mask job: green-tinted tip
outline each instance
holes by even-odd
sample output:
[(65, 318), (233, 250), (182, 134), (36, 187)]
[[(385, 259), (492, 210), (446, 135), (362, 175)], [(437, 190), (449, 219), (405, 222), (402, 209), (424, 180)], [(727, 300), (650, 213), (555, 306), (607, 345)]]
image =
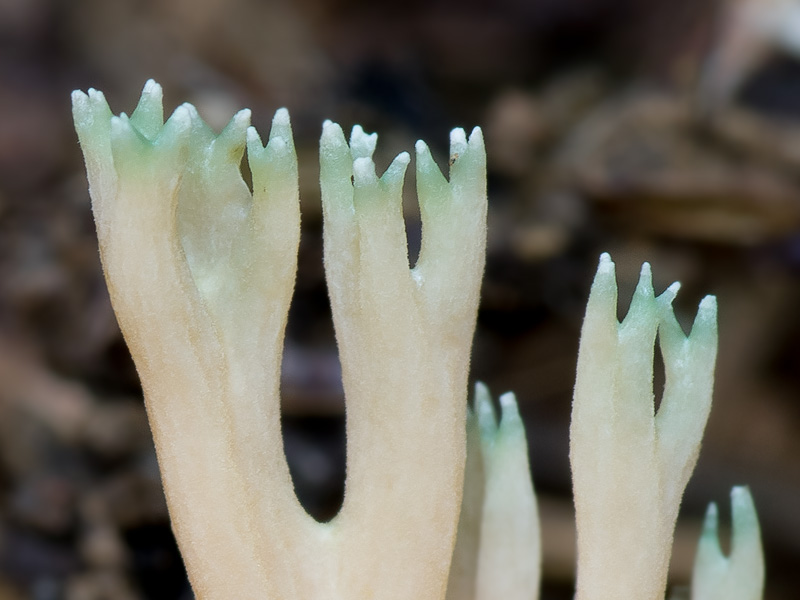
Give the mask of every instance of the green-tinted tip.
[(170, 142), (176, 137), (192, 129), (194, 125), (202, 121), (195, 107), (189, 103), (185, 103), (176, 108), (172, 114), (167, 120), (158, 137), (158, 141)]
[(402, 152), (396, 157), (381, 177), (381, 181), (383, 184), (392, 188), (398, 188), (401, 190), (405, 174), (410, 161), (410, 156), (408, 152)]
[(716, 502), (711, 502), (708, 507), (704, 519), (701, 539), (701, 543), (714, 548), (721, 554), (722, 552), (719, 543), (719, 511)]
[(719, 540), (717, 507), (713, 504), (709, 506), (698, 548), (692, 580), (692, 600), (760, 600), (763, 596), (764, 574), (764, 564), (758, 522), (752, 497), (747, 487), (734, 487), (731, 493), (732, 521), (731, 552), (727, 558), (722, 552)]
[(415, 143), (416, 163), (417, 173), (427, 177), (437, 174), (440, 179), (444, 179), (438, 166), (435, 162), (429, 147), (423, 140), (419, 140)]
[(286, 133), (285, 129), (290, 127), (290, 115), (288, 109), (284, 107), (280, 107), (282, 108), (277, 109), (274, 116), (272, 121), (272, 125), (273, 129), (283, 129), (282, 133)]
[(638, 284), (638, 289), (647, 289), (652, 290), (652, 270), (651, 266), (649, 262), (644, 262), (641, 267), (640, 272), (640, 278)]
[(450, 134), (450, 151), (451, 161), (454, 161), (465, 154), (468, 146), (466, 134), (463, 128), (454, 128)]
[(350, 144), (350, 148), (354, 162), (361, 158), (372, 158), (377, 144), (377, 133), (366, 134), (360, 125), (355, 125), (351, 131)]
[(734, 552), (737, 540), (741, 540), (759, 536), (759, 524), (754, 502), (748, 487), (744, 486), (737, 486), (732, 489), (731, 494), (732, 518), (734, 533)]
[(72, 101), (73, 117), (75, 125), (79, 132), (86, 131), (93, 126), (98, 125), (103, 128), (108, 127), (108, 121), (112, 115), (111, 111), (102, 92), (90, 88), (87, 93), (77, 90), (72, 92)]
[(598, 266), (592, 288), (598, 287), (604, 289), (612, 287), (616, 290), (616, 283), (615, 264), (608, 253), (602, 253), (599, 259)]
[(717, 301), (715, 296), (709, 295), (704, 298), (700, 303), (689, 338), (694, 344), (698, 344), (702, 347), (711, 346), (716, 346), (717, 342)]
[(423, 140), (418, 140), (415, 145), (416, 157), (417, 188), (419, 201), (422, 211), (423, 222), (429, 216), (431, 210), (446, 203), (451, 198), (449, 185), (435, 161), (427, 144)]
[(322, 159), (331, 159), (340, 155), (343, 151), (347, 151), (349, 156), (349, 149), (342, 129), (340, 125), (327, 119), (323, 124), (322, 132), (320, 140), (320, 154)]
[(661, 294), (659, 295), (657, 299), (662, 310), (672, 310), (671, 307), (681, 287), (680, 282), (674, 282)]
[(698, 307), (697, 320), (704, 321), (711, 321), (716, 322), (717, 314), (717, 300), (715, 295), (708, 295), (702, 299)]
[(279, 108), (276, 112), (273, 118), (269, 138), (270, 141), (277, 139), (281, 139), (287, 147), (293, 147), (293, 138), (291, 126), (291, 122), (289, 112), (286, 108)]
[(275, 114), (273, 118), (268, 141), (265, 152), (267, 161), (289, 161), (284, 167), (288, 169), (296, 170), (296, 160), (294, 154), (294, 144), (289, 113), (287, 109), (281, 107)]
[(124, 112), (117, 116), (112, 116), (110, 120), (111, 138), (116, 148), (126, 148), (131, 145), (137, 137), (140, 137), (137, 130), (131, 125), (129, 117)]
[(615, 266), (608, 253), (603, 253), (600, 258), (596, 274), (591, 287), (590, 296), (587, 308), (587, 318), (590, 314), (603, 315), (602, 319), (608, 318), (611, 314), (616, 323), (617, 284), (616, 281)]
[(492, 437), (496, 434), (497, 428), (497, 420), (490, 393), (487, 386), (479, 382), (480, 383), (476, 383), (475, 398), (475, 408), (482, 437)]
[(245, 146), (248, 135), (247, 133), (250, 127), (251, 111), (248, 109), (244, 109), (235, 114), (220, 134), (212, 142), (215, 156), (222, 158), (224, 160), (240, 160)]
[(649, 263), (645, 262), (641, 267), (639, 280), (635, 289), (633, 303), (645, 301), (643, 302), (651, 303), (654, 299), (654, 292), (652, 280), (652, 271)]
[(89, 99), (88, 95), (81, 90), (74, 90), (71, 94), (71, 100), (74, 109), (76, 107), (82, 110), (88, 109), (89, 103)]
[(515, 394), (512, 392), (506, 392), (499, 397), (499, 402), (502, 410), (501, 423), (506, 424), (512, 423), (520, 421), (520, 417), (518, 405)]
[(470, 149), (480, 152), (484, 152), (484, 142), (483, 135), (482, 131), (480, 127), (475, 126), (469, 136), (468, 144)]
[(624, 320), (624, 325), (636, 327), (636, 331), (645, 332), (656, 326), (657, 312), (657, 308), (652, 281), (652, 276), (650, 264), (645, 262), (641, 268), (639, 281), (636, 288), (627, 314)]
[(163, 106), (163, 92), (161, 86), (151, 79), (146, 82), (144, 87), (138, 105), (131, 116), (131, 123), (143, 136), (152, 141), (157, 137), (164, 123)]
[(262, 140), (258, 132), (255, 127), (251, 126), (247, 129), (246, 137), (248, 148), (248, 153), (252, 154), (261, 150), (264, 148)]
[(244, 133), (249, 128), (252, 114), (250, 109), (242, 109), (236, 113), (226, 127), (226, 129), (232, 129)]

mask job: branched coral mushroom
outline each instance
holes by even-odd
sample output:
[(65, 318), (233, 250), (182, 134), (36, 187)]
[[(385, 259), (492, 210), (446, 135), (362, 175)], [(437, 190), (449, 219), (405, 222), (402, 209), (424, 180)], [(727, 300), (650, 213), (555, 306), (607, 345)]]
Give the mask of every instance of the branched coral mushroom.
[[(300, 229), (297, 163), (287, 111), (277, 111), (266, 146), (249, 123), (249, 111), (240, 111), (220, 134), (213, 133), (190, 104), (182, 105), (164, 122), (160, 87), (150, 80), (133, 115), (113, 116), (101, 92), (73, 93), (73, 113), (86, 164), (103, 265), (115, 311), (142, 382), (175, 534), (197, 597), (204, 600), (532, 600), (538, 597), (540, 555), (539, 526), (524, 431), (513, 394), (502, 395), (499, 424), (488, 390), (478, 385), (474, 413), (466, 408), (468, 365), (485, 257), (487, 204), (485, 155), (481, 130), (451, 132), (449, 180), (443, 176), (423, 141), (416, 144), (417, 187), (423, 231), (419, 260), (410, 268), (401, 204), (402, 187), (410, 156), (402, 152), (379, 178), (372, 157), (378, 139), (355, 126), (348, 144), (339, 125), (325, 122), (320, 143), (325, 269), (342, 367), (347, 409), (347, 479), (342, 511), (329, 523), (315, 522), (296, 500), (284, 453), (280, 427), (279, 384), (284, 332), (294, 284)], [(690, 337), (682, 333), (670, 306), (676, 287), (655, 298), (647, 266), (627, 319), (616, 322), (616, 283), (610, 258), (603, 256), (592, 291), (582, 337), (571, 434), (579, 538), (578, 599), (663, 598), (672, 534), (680, 498), (695, 463), (710, 404), (716, 343), (715, 301), (705, 299)], [(737, 588), (735, 577), (760, 557), (750, 527), (746, 550), (735, 549), (729, 562), (703, 539), (693, 599), (717, 599), (706, 589)], [(667, 387), (659, 414), (653, 412), (653, 345), (658, 332), (666, 364)], [(737, 491), (737, 524), (756, 519)], [(252, 192), (241, 178), (240, 163), (245, 151), (252, 176)]]

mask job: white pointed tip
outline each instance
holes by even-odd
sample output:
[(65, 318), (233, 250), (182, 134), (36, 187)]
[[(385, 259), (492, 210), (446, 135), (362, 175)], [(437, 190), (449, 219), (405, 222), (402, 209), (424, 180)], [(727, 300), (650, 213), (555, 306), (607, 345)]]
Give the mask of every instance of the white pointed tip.
[(499, 401), (502, 411), (502, 417), (505, 421), (510, 418), (514, 418), (519, 416), (518, 402), (514, 393), (510, 391), (503, 394), (499, 397)]
[(503, 408), (511, 406), (516, 406), (517, 403), (515, 394), (511, 391), (506, 392), (499, 397), (499, 403)]
[(117, 136), (125, 134), (131, 130), (131, 126), (128, 117), (123, 113), (118, 116), (112, 116), (110, 120), (110, 124), (112, 135)]
[(269, 137), (271, 143), (280, 139), (282, 144), (281, 149), (293, 147), (293, 140), (289, 113), (286, 108), (279, 108), (276, 112), (273, 118)]
[(483, 395), (488, 395), (489, 391), (488, 387), (484, 382), (480, 381), (475, 381), (475, 395), (476, 399)]
[(343, 140), (344, 136), (343, 131), (340, 125), (330, 120), (325, 120), (323, 123), (322, 140), (329, 143), (335, 140)]
[[(702, 299), (699, 304), (697, 314), (695, 318), (695, 323), (699, 325), (698, 331), (716, 331), (717, 307), (717, 301), (716, 296), (708, 295)], [(693, 326), (692, 333), (697, 329)], [(716, 335), (714, 334), (713, 339), (716, 340)]]
[(487, 404), (491, 407), (491, 398), (490, 391), (487, 385), (480, 381), (475, 382), (475, 388), (474, 405), (476, 413), (480, 413), (482, 405)]
[(733, 547), (735, 552), (737, 545), (736, 539), (743, 540), (748, 537), (757, 539), (760, 538), (758, 518), (754, 500), (748, 486), (734, 486), (731, 491), (732, 520), (734, 529), (734, 542)]
[(179, 129), (186, 129), (190, 128), (194, 120), (199, 119), (199, 115), (196, 109), (192, 104), (184, 103), (175, 109), (169, 120), (172, 122), (173, 126)]
[(371, 133), (369, 134), (365, 132), (361, 125), (356, 124), (352, 127), (350, 142), (351, 146), (362, 146), (371, 147), (374, 149), (378, 137), (377, 133)]
[(458, 155), (463, 155), (467, 148), (467, 143), (466, 134), (463, 128), (455, 128), (450, 133), (450, 149), (451, 159), (455, 158)]
[(717, 310), (717, 300), (716, 296), (712, 295), (708, 295), (701, 300), (698, 308), (698, 312), (705, 314), (715, 314)]
[(141, 97), (139, 106), (146, 106), (148, 105), (157, 107), (161, 107), (163, 96), (163, 92), (161, 86), (152, 79), (149, 79), (144, 86), (141, 93)]
[[(431, 181), (432, 176), (436, 182), (436, 174), (441, 177), (441, 173), (432, 156), (429, 146), (423, 140), (419, 140), (415, 143), (416, 163), (416, 169), (423, 177), (422, 182), (426, 183)], [(424, 201), (423, 197), (420, 201)]]
[(649, 263), (645, 262), (641, 267), (638, 285), (637, 286), (637, 292), (642, 293), (650, 297), (654, 296), (652, 281), (652, 270)]
[(147, 80), (143, 88), (142, 95), (162, 95), (162, 87), (152, 78)]
[(377, 144), (377, 133), (367, 134), (360, 125), (356, 125), (351, 129), (350, 146), (351, 152), (354, 159), (367, 158), (371, 158)]
[(337, 157), (343, 160), (346, 152), (349, 158), (350, 153), (345, 140), (343, 131), (340, 125), (330, 120), (324, 121), (320, 140), (320, 155), (321, 159), (328, 160)]
[(458, 127), (451, 130), (450, 134), (450, 138), (451, 144), (466, 145), (467, 144), (465, 129)]
[(250, 125), (251, 115), (251, 109), (243, 109), (238, 112), (232, 117), (232, 124), (234, 129), (239, 130), (244, 130), (248, 129)]
[(175, 120), (180, 123), (187, 121), (191, 122), (192, 120), (201, 118), (195, 106), (187, 102), (177, 107), (170, 118)]
[(190, 118), (198, 114), (197, 110), (191, 103), (185, 103), (178, 106), (174, 111), (172, 116), (179, 119)]
[(88, 92), (88, 96), (91, 101), (94, 102), (100, 103), (105, 101), (105, 97), (102, 91), (100, 91), (94, 88), (89, 88)]
[(273, 118), (273, 126), (279, 125), (280, 126), (286, 127), (290, 126), (290, 118), (289, 111), (284, 107), (280, 107), (276, 112)]
[(735, 513), (738, 507), (741, 511), (742, 508), (749, 509), (753, 504), (752, 497), (747, 486), (734, 486), (731, 490), (730, 494), (732, 507), (734, 512), (734, 521), (735, 519)]
[(402, 187), (402, 183), (408, 166), (410, 162), (410, 156), (408, 152), (402, 152), (396, 156), (381, 178), (383, 182), (394, 187), (398, 185)]
[(472, 146), (479, 143), (483, 144), (483, 135), (482, 130), (479, 126), (475, 126), (472, 130), (469, 137), (469, 145)]
[(602, 253), (599, 259), (598, 270), (598, 274), (603, 273), (613, 272), (614, 268), (614, 264), (609, 253)]
[(87, 109), (89, 105), (89, 96), (81, 90), (74, 90), (71, 94), (71, 99), (73, 107), (76, 109), (83, 111)]
[(490, 393), (488, 388), (484, 388), (480, 393), (476, 394), (476, 412), (480, 423), (483, 429), (495, 430), (496, 426), (496, 421)]
[(669, 286), (668, 286), (664, 292), (659, 296), (659, 301), (663, 304), (661, 305), (671, 306), (679, 291), (681, 287), (680, 282), (674, 282)]
[(263, 147), (263, 143), (259, 134), (255, 127), (249, 126), (246, 133), (247, 139), (247, 144), (252, 145), (258, 144), (259, 147)]

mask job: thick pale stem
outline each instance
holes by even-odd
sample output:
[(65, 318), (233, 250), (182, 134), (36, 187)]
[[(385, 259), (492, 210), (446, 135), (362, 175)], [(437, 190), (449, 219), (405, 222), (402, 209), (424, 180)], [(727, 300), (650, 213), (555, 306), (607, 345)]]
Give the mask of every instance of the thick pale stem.
[[(621, 324), (616, 320), (617, 294), (614, 266), (607, 254), (603, 255), (593, 284), (581, 338), (571, 426), (571, 456), (578, 534), (577, 600), (615, 600), (621, 598), (660, 600), (664, 595), (674, 527), (681, 496), (695, 464), (710, 407), (716, 346), (716, 303), (711, 296), (702, 301), (690, 337), (683, 334), (670, 307), (678, 286), (672, 286), (659, 298), (654, 297), (649, 266), (645, 264), (628, 314)], [(654, 343), (657, 331), (665, 365), (666, 383), (660, 411), (654, 416), (653, 395), (653, 367)]]
[[(476, 319), (479, 286), (484, 263), (486, 203), (484, 150), (479, 130), (466, 142), (463, 132), (453, 134), (469, 146), (460, 148), (448, 183), (433, 163), (417, 163), (424, 246), (429, 257), (419, 262), (452, 264), (453, 270), (409, 269), (401, 202), (403, 176), (410, 157), (401, 153), (379, 179), (371, 158), (377, 139), (354, 127), (349, 148), (338, 125), (325, 123), (320, 147), (326, 272), (342, 365), (347, 405), (348, 474), (343, 508), (336, 520), (349, 561), (363, 567), (350, 573), (354, 597), (366, 597), (363, 590), (380, 588), (380, 598), (440, 598), (444, 594), (461, 497), (465, 441), (465, 404), (470, 342)], [(432, 198), (425, 184), (438, 181), (437, 196)], [(427, 205), (437, 204), (436, 214), (426, 216)], [(469, 168), (455, 167), (462, 159)], [(449, 234), (447, 245), (437, 241)]]
[[(266, 147), (249, 123), (249, 110), (238, 113), (220, 135), (213, 133), (191, 105), (183, 105), (164, 124), (160, 86), (149, 81), (133, 117), (113, 117), (101, 93), (73, 94), (75, 124), (86, 160), (102, 258), (114, 307), (142, 380), (174, 528), (198, 599), (277, 600), (440, 599), (444, 596), (462, 490), (467, 372), (485, 249), (485, 156), (480, 132), (454, 131), (451, 177), (448, 183), (429, 158), (419, 167), (424, 231), (420, 266), (409, 269), (400, 199), (409, 154), (401, 154), (379, 179), (371, 159), (377, 139), (355, 127), (349, 147), (336, 124), (325, 123), (321, 147), (321, 178), (325, 224), (325, 262), (347, 393), (348, 474), (343, 512), (329, 524), (315, 523), (297, 503), (283, 452), (279, 416), (279, 373), (284, 331), (296, 271), (299, 224), (297, 165), (287, 112), (277, 111)], [(242, 181), (238, 165), (246, 148), (253, 179), (252, 194)]]
[[(199, 597), (222, 597), (219, 589), (243, 598), (252, 597), (253, 586), (267, 586), (267, 571), (252, 556), (258, 530), (248, 508), (248, 485), (238, 461), (233, 400), (238, 396), (229, 373), (227, 344), (214, 317), (215, 308), (198, 286), (180, 236), (180, 205), (190, 181), (196, 155), (190, 147), (193, 133), (202, 128), (192, 107), (182, 106), (161, 126), (161, 96), (159, 87), (149, 82), (133, 118), (112, 117), (103, 97), (95, 92), (74, 94), (74, 115), (81, 143), (92, 167), (88, 170), (103, 263), (115, 311), (141, 377), (176, 534)], [(222, 562), (206, 548), (216, 548), (229, 558)], [(285, 481), (283, 497), (291, 496), (290, 482)], [(282, 495), (278, 485), (273, 497)]]

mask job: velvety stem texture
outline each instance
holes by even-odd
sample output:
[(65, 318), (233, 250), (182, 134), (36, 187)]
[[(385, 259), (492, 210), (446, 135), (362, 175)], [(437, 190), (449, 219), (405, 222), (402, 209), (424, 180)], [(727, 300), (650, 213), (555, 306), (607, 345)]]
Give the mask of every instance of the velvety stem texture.
[[(716, 302), (711, 295), (702, 300), (690, 336), (685, 336), (670, 307), (679, 287), (675, 284), (658, 297), (654, 295), (649, 264), (645, 264), (629, 310), (622, 324), (617, 321), (617, 289), (614, 266), (607, 254), (602, 255), (592, 288), (581, 336), (571, 424), (571, 457), (578, 536), (577, 600), (660, 600), (664, 598), (673, 532), (683, 492), (696, 462), (710, 408), (717, 343)], [(658, 414), (654, 409), (653, 376), (654, 346), (657, 334), (664, 363), (666, 382)]]
[(538, 600), (541, 565), (540, 527), (536, 499), (531, 481), (527, 439), (514, 394), (509, 391), (499, 397), (502, 412), (499, 424), (488, 388), (479, 382), (476, 386), (474, 410), (469, 411), (467, 418), (467, 460), (462, 508), (446, 600)]
[[(283, 450), (279, 409), (279, 378), (285, 326), (295, 277), (300, 229), (297, 165), (287, 111), (277, 111), (266, 146), (249, 123), (249, 111), (239, 112), (219, 135), (210, 130), (191, 105), (183, 105), (164, 123), (160, 86), (150, 81), (133, 115), (113, 116), (101, 92), (73, 93), (73, 113), (86, 163), (103, 264), (115, 312), (141, 378), (173, 525), (196, 596), (203, 600), (423, 600), (444, 598), (462, 494), (465, 453), (467, 374), (485, 254), (486, 188), (485, 155), (481, 131), (452, 131), (449, 181), (441, 173), (423, 142), (417, 144), (417, 182), (423, 228), (422, 251), (415, 267), (409, 267), (401, 203), (404, 174), (410, 157), (403, 152), (379, 178), (371, 157), (377, 139), (355, 127), (348, 145), (338, 124), (325, 123), (320, 147), (326, 271), (342, 365), (347, 407), (347, 480), (343, 510), (330, 523), (320, 524), (308, 516), (296, 499)], [(241, 180), (240, 163), (246, 149), (253, 191)]]

